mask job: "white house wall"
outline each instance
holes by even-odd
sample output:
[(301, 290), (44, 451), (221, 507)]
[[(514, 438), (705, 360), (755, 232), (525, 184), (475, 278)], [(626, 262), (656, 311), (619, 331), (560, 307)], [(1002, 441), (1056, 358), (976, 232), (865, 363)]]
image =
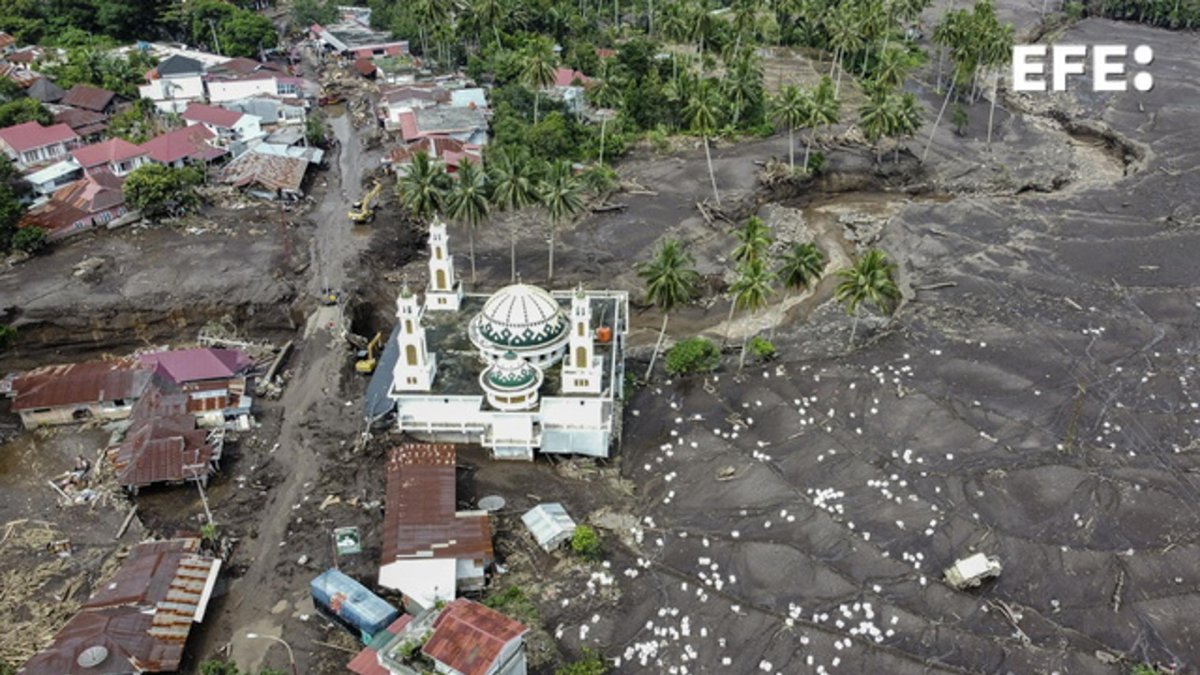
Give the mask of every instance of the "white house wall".
[(408, 558), (389, 563), (380, 568), (379, 585), (402, 593), (423, 608), (433, 607), (439, 600), (449, 602), (455, 598), (457, 585), (457, 561), (452, 558), (439, 559), (425, 558)]
[(263, 78), (261, 79), (218, 81), (212, 81), (208, 82), (209, 98), (210, 102), (215, 105), (228, 101), (233, 101), (257, 95), (267, 94), (273, 96), (278, 95), (278, 87), (276, 78)]

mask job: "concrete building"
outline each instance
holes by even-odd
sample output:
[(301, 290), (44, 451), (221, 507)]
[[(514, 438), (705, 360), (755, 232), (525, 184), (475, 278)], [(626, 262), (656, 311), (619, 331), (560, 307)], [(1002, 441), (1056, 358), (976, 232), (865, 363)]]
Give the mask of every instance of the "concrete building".
[(20, 227), (36, 226), (46, 229), (49, 233), (48, 237), (53, 240), (61, 239), (98, 226), (118, 222), (130, 212), (124, 202), (123, 178), (104, 170), (95, 171), (55, 191), (48, 200), (26, 212), (19, 223)]
[(46, 164), (63, 159), (70, 150), (78, 146), (80, 141), (79, 137), (67, 124), (57, 124), (45, 127), (34, 121), (24, 123), (0, 129), (0, 149), (21, 169), (36, 165)]
[(112, 138), (104, 141), (71, 150), (71, 155), (88, 176), (101, 171), (105, 171), (119, 177), (127, 175), (146, 161), (145, 150), (121, 138)]
[[(532, 460), (535, 451), (607, 457), (614, 439), (618, 438), (624, 379), (624, 342), (627, 333), (628, 299), (627, 292), (575, 290), (551, 292), (521, 282), (502, 288), (489, 296), (462, 293), (458, 288), (444, 227), (436, 223), (430, 228), (430, 280), (423, 306), (405, 285), (397, 301), (398, 326), (368, 390), (368, 416), (377, 416), (395, 410), (396, 430), (430, 442), (478, 443), (490, 449), (495, 458)], [(380, 400), (384, 395), (394, 404), (384, 409)]]
[(83, 178), (83, 169), (73, 157), (69, 157), (64, 160), (55, 163), (23, 176), (38, 196), (47, 197), (63, 187)]
[(478, 590), (484, 587), (486, 570), (492, 565), (494, 558), (489, 519), (485, 511), (457, 511), (456, 506), (456, 451), (452, 445), (407, 444), (394, 449), (389, 461), (379, 585), (403, 593), (407, 605), (428, 609), (440, 601), (452, 601), (459, 590)]
[(225, 156), (228, 151), (212, 144), (217, 135), (202, 124), (196, 124), (171, 131), (156, 137), (142, 144), (141, 148), (146, 155), (147, 161), (171, 167), (180, 168), (190, 163), (211, 163)]
[(182, 113), (190, 102), (204, 102), (206, 94), (204, 75), (204, 64), (199, 60), (178, 54), (171, 54), (147, 74), (147, 84), (138, 86), (140, 97), (153, 101), (158, 110), (165, 113)]
[(310, 27), (310, 34), (323, 45), (326, 50), (349, 57), (368, 58), (375, 56), (392, 56), (408, 54), (408, 42), (404, 40), (396, 40), (388, 33), (374, 30), (369, 27), (369, 16), (364, 20), (361, 14), (356, 16), (347, 16), (342, 21), (325, 26), (314, 24)]

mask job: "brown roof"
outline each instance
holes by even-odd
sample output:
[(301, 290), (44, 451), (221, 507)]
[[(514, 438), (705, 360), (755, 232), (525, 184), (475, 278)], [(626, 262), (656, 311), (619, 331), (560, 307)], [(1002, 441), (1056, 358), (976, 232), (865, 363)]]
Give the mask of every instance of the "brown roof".
[(101, 113), (75, 108), (68, 108), (54, 114), (54, 122), (67, 125), (78, 134), (85, 135), (104, 130), (107, 126), (106, 122), (107, 117)]
[(10, 34), (6, 32), (0, 31), (0, 49), (5, 49), (12, 46), (16, 44), (16, 39)]
[(60, 104), (97, 112), (103, 112), (111, 103), (116, 94), (109, 90), (83, 85), (74, 85), (61, 100)]
[(51, 199), (27, 211), (22, 217), (19, 223), (19, 227), (41, 227), (52, 233), (60, 231), (65, 231), (72, 227), (75, 223), (90, 219), (91, 215), (69, 204)]
[(431, 159), (444, 159), (450, 164), (457, 164), (458, 160), (464, 157), (477, 164), (482, 162), (482, 151), (478, 145), (464, 143), (451, 137), (430, 136), (419, 139), (412, 143), (392, 149), (389, 153), (389, 160), (392, 164), (397, 165), (410, 163), (418, 153), (424, 152)]
[(488, 673), (508, 642), (526, 633), (528, 629), (522, 624), (490, 608), (464, 598), (460, 598), (448, 603), (434, 623), (434, 631), (421, 649), (424, 654), (464, 675), (484, 675)]
[(291, 157), (257, 152), (252, 150), (244, 153), (225, 166), (220, 175), (221, 182), (239, 187), (258, 185), (273, 190), (282, 190), (294, 192), (301, 192), (303, 180), (310, 162), (303, 157)]
[(388, 477), (382, 551), (382, 560), (385, 565), (399, 559), (419, 556), (437, 558), (482, 558), (490, 563), (493, 556), (490, 524), (486, 514), (459, 515), (456, 510), (456, 451), (453, 445), (407, 444), (395, 449), (388, 464)]
[(235, 57), (212, 67), (208, 69), (208, 75), (218, 77), (229, 75), (244, 75), (264, 71), (268, 71), (283, 74), (285, 70), (274, 63), (266, 63), (245, 57)]
[(149, 372), (131, 360), (117, 360), (46, 366), (25, 373), (15, 378), (12, 388), (17, 394), (12, 406), (13, 411), (76, 405), (137, 398), (145, 388), (149, 379)]
[[(199, 553), (199, 540), (192, 537), (172, 540), (145, 542), (134, 547), (114, 577), (82, 605), (82, 610), (55, 635), (53, 642), (26, 663), (18, 672), (27, 675), (114, 675), (118, 673), (176, 671), (179, 667), (192, 622), (202, 620), (211, 590), (209, 582), (219, 569), (219, 560)], [(99, 661), (84, 668), (79, 662), (86, 652), (94, 655)]]
[[(208, 440), (208, 431), (197, 428), (195, 418), (188, 414), (163, 416), (148, 411), (130, 426), (122, 443), (109, 451), (109, 459), (115, 470), (121, 487), (139, 487), (161, 482), (175, 482), (205, 478), (213, 472), (212, 461), (216, 452), (214, 447)], [(143, 407), (143, 399), (138, 402), (137, 407)]]
[(368, 77), (374, 74), (377, 68), (370, 58), (359, 58), (354, 61), (352, 65), (355, 70), (361, 75)]
[(421, 84), (402, 85), (386, 89), (381, 92), (381, 98), (388, 103), (413, 99), (431, 101), (439, 103), (447, 103), (452, 99), (449, 91), (437, 85)]

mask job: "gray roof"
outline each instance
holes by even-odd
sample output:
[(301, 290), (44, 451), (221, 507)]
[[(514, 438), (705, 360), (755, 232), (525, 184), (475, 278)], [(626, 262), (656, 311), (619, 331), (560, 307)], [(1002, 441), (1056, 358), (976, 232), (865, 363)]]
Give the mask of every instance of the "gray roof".
[(43, 103), (53, 103), (62, 99), (66, 92), (60, 87), (45, 77), (41, 77), (32, 84), (26, 91), (28, 96)]
[(175, 54), (171, 56), (159, 63), (156, 69), (160, 76), (164, 76), (201, 74), (203, 71), (203, 65), (200, 61), (187, 57)]
[(522, 516), (522, 521), (531, 532), (540, 546), (548, 550), (569, 539), (575, 531), (576, 524), (567, 513), (561, 503), (547, 503), (537, 505)]

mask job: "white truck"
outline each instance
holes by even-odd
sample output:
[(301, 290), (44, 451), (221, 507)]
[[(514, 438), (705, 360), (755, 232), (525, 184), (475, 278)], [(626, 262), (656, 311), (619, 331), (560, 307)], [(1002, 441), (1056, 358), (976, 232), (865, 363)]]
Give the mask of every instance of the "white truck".
[(977, 587), (986, 579), (996, 577), (1001, 573), (1002, 567), (998, 558), (985, 555), (984, 553), (977, 553), (958, 560), (944, 572), (944, 578), (947, 584), (958, 590)]

